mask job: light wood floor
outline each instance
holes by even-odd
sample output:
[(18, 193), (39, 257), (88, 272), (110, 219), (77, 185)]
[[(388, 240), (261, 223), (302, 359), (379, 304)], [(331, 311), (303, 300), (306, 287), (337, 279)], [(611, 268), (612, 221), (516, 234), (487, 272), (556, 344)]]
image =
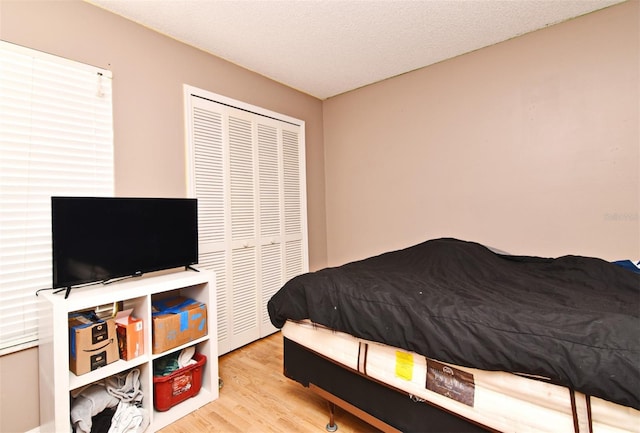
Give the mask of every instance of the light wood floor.
[[(216, 432), (234, 433), (257, 432), (326, 432), (325, 427), (328, 421), (328, 408), (326, 402), (308, 389), (283, 375), (283, 342), (281, 332), (277, 333), (220, 357), (219, 362), (220, 375), (224, 383), (219, 399), (205, 406), (161, 430), (161, 433), (193, 433)], [(353, 433), (378, 432), (380, 431), (337, 407), (335, 418), (339, 428), (338, 433)]]

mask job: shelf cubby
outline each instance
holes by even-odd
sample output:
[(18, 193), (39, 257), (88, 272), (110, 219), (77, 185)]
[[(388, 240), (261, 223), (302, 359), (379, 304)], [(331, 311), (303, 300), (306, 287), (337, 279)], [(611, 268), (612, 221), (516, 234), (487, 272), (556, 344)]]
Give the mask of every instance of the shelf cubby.
[[(198, 408), (218, 398), (218, 364), (215, 273), (208, 271), (197, 272), (189, 270), (185, 271), (155, 273), (106, 285), (89, 286), (72, 290), (69, 297), (65, 300), (64, 293), (41, 293), (39, 308), (39, 342), (40, 410), (40, 432), (71, 432), (70, 413), (70, 392), (117, 374), (139, 367), (141, 385), (144, 392), (143, 408), (148, 411), (150, 424), (146, 431), (153, 433)], [(127, 361), (121, 359), (85, 374), (77, 376), (69, 370), (69, 337), (67, 318), (69, 313), (115, 302), (120, 303), (123, 309), (133, 309), (133, 316), (143, 319), (144, 333), (144, 354)], [(207, 335), (191, 342), (159, 354), (152, 354), (152, 300), (158, 297), (179, 295), (198, 300), (207, 305)], [(153, 360), (192, 345), (196, 345), (196, 351), (206, 356), (207, 360), (203, 370), (201, 390), (198, 394), (164, 412), (153, 410)]]

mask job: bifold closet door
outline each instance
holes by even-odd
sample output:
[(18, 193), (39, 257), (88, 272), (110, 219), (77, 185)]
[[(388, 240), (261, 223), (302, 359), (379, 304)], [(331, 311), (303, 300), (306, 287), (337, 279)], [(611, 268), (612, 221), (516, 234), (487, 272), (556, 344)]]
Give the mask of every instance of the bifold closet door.
[(260, 330), (258, 324), (259, 298), (260, 288), (258, 284), (258, 244), (257, 240), (258, 228), (256, 186), (257, 181), (255, 172), (256, 156), (254, 151), (255, 133), (255, 123), (251, 114), (227, 107), (229, 169), (231, 240), (231, 283), (227, 294), (231, 304), (231, 312), (232, 346), (240, 346), (260, 338)]
[(224, 143), (226, 139), (224, 115), (220, 110), (213, 110), (207, 101), (192, 97), (186, 114), (190, 165), (189, 172), (191, 195), (198, 199), (199, 267), (215, 271), (217, 284), (216, 300), (217, 304), (219, 354), (228, 351), (231, 333), (229, 322), (231, 309), (226, 291), (230, 281), (229, 272), (231, 268), (228, 257), (228, 233), (227, 186), (226, 147)]
[(188, 106), (188, 136), (192, 155), (190, 170), (191, 189), (199, 204), (200, 266), (215, 271), (217, 275), (219, 352), (224, 353), (276, 331), (269, 321), (266, 305), (271, 296), (290, 278), (308, 270), (307, 248), (303, 126), (247, 110), (191, 95)]

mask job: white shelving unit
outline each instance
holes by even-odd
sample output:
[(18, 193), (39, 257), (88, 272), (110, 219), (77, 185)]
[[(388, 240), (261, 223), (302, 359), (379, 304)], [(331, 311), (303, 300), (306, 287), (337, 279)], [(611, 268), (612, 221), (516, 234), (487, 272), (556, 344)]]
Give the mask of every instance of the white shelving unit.
[[(51, 432), (57, 433), (71, 431), (70, 414), (70, 395), (72, 391), (115, 374), (121, 373), (133, 368), (139, 368), (141, 385), (144, 393), (143, 408), (148, 412), (150, 423), (147, 432), (156, 431), (202, 406), (218, 398), (218, 360), (215, 273), (208, 271), (180, 271), (168, 273), (157, 273), (109, 284), (73, 289), (68, 298), (64, 299), (64, 292), (56, 294), (49, 292), (40, 294), (39, 321), (40, 433)], [(130, 361), (119, 360), (78, 377), (69, 370), (69, 338), (67, 319), (69, 313), (116, 302), (123, 302), (125, 309), (133, 308), (133, 316), (144, 319), (144, 354)], [(152, 299), (180, 294), (207, 304), (208, 334), (200, 339), (159, 354), (152, 354)], [(199, 393), (164, 412), (156, 411), (153, 407), (153, 360), (192, 345), (196, 345), (196, 351), (207, 357), (202, 376), (202, 386)]]

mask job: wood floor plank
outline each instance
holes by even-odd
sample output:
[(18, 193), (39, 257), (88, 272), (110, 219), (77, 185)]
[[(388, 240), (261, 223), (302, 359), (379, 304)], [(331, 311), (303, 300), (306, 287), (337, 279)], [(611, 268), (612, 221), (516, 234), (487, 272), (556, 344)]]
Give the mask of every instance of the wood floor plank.
[[(219, 372), (224, 383), (219, 399), (186, 416), (161, 430), (161, 433), (240, 433), (324, 432), (329, 419), (327, 403), (307, 388), (283, 376), (283, 338), (280, 331), (272, 335), (219, 357)], [(336, 408), (336, 422), (339, 427), (338, 433), (379, 433), (377, 429), (339, 408)]]

